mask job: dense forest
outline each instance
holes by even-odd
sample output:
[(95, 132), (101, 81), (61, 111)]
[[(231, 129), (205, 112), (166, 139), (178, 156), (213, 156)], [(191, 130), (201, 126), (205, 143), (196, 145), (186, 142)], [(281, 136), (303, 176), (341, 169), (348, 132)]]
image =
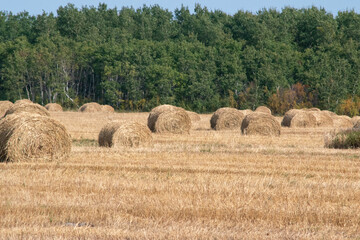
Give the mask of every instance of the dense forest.
[(192, 12), (185, 6), (172, 12), (155, 5), (136, 9), (127, 7), (110, 9), (105, 3), (95, 7), (76, 8), (72, 3), (58, 8), (57, 13), (45, 13), (33, 16), (26, 12), (15, 14), (0, 11), (0, 100), (14, 100), (28, 98), (40, 104), (57, 102), (68, 108), (75, 108), (86, 102), (94, 101), (110, 105), (120, 110), (146, 111), (159, 104), (172, 104), (199, 112), (209, 112), (224, 106), (253, 109), (260, 105), (267, 105), (276, 113), (284, 113), (288, 108), (313, 107), (333, 110), (343, 114), (353, 115), (358, 114), (360, 106), (360, 14), (353, 11), (340, 12), (335, 16), (325, 10), (314, 7), (306, 9), (285, 8), (280, 11), (272, 9), (262, 9), (255, 14), (241, 10), (232, 16), (218, 10), (212, 11), (197, 4)]

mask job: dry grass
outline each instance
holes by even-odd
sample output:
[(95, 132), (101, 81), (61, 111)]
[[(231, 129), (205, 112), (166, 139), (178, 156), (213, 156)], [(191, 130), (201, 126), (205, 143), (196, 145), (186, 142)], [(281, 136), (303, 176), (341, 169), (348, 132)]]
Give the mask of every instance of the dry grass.
[(81, 144), (84, 138), (88, 142), (96, 142), (99, 131), (108, 120), (136, 120), (146, 125), (148, 113), (125, 114), (83, 113), (64, 112), (50, 114), (65, 125), (72, 136), (79, 144), (73, 147), (71, 157), (65, 162), (36, 163), (26, 162), (6, 164), (0, 164), (0, 237), (4, 239), (206, 239), (360, 239), (360, 152), (356, 150), (325, 149), (323, 135), (327, 128), (282, 128), (281, 137), (253, 136), (243, 136), (240, 131), (228, 131), (222, 132), (210, 130), (210, 115), (200, 115), (201, 119), (188, 135), (153, 134), (153, 146), (121, 150), (102, 148), (88, 144)]

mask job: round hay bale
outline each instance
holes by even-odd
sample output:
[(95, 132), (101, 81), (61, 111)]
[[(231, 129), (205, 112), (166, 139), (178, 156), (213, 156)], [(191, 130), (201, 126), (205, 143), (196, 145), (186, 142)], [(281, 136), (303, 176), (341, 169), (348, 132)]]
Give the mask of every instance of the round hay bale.
[(298, 113), (302, 111), (299, 109), (292, 109), (288, 111), (285, 114), (281, 123), (281, 126), (286, 127), (290, 127), (291, 125), (291, 121), (294, 116)]
[(27, 99), (23, 99), (15, 101), (14, 105), (15, 104), (32, 104), (33, 102), (31, 100)]
[(79, 111), (82, 112), (86, 113), (87, 111), (87, 113), (100, 112), (102, 111), (102, 106), (99, 104), (95, 102), (89, 102), (91, 103), (87, 103), (83, 105), (79, 108)]
[(308, 111), (315, 117), (316, 121), (316, 126), (319, 127), (332, 127), (334, 124), (333, 119), (326, 113), (319, 111)]
[(192, 122), (196, 122), (201, 120), (200, 115), (195, 112), (190, 111), (186, 111), (190, 118)]
[(30, 103), (22, 102), (24, 103), (19, 103), (15, 104), (6, 111), (5, 116), (12, 114), (16, 114), (24, 112), (25, 113), (37, 114), (39, 115), (46, 116), (50, 116), (50, 115), (47, 109), (40, 105), (35, 103)]
[(112, 106), (108, 105), (101, 105), (102, 109), (102, 112), (113, 113), (115, 112), (114, 108)]
[(272, 115), (264, 113), (258, 112), (254, 112), (254, 113), (247, 115), (244, 119), (242, 123), (241, 129), (243, 134), (248, 135), (254, 135), (275, 136), (279, 136), (281, 131), (281, 127), (280, 124)]
[(155, 122), (156, 124), (157, 119), (161, 113), (169, 111), (174, 111), (178, 110), (186, 112), (185, 111), (185, 110), (181, 108), (175, 106), (164, 104), (166, 105), (160, 105), (152, 109), (150, 113), (149, 114), (147, 122), (149, 128), (153, 133), (155, 130)]
[(49, 104), (45, 105), (45, 107), (48, 111), (53, 112), (63, 112), (62, 106), (60, 104), (54, 103), (47, 103)]
[(211, 128), (215, 130), (232, 130), (236, 129), (240, 130), (241, 129), (241, 125), (244, 118), (244, 114), (234, 108), (224, 107), (226, 108), (221, 108), (216, 111), (212, 116), (210, 120)]
[(353, 124), (357, 123), (360, 119), (360, 116), (354, 116), (354, 118), (353, 116), (351, 120)]
[(281, 125), (285, 127), (298, 128), (315, 127), (316, 125), (316, 118), (310, 113), (306, 111), (303, 111), (299, 109), (292, 109), (285, 113), (285, 114), (283, 119), (281, 123)]
[(0, 118), (2, 118), (5, 114), (8, 109), (13, 106), (13, 103), (9, 101), (0, 101)]
[(101, 130), (99, 134), (98, 141), (100, 146), (107, 147), (111, 147), (115, 148), (123, 146), (130, 147), (137, 147), (141, 145), (145, 145), (152, 142), (152, 137), (151, 132), (148, 127), (144, 125), (137, 122), (127, 122), (113, 121), (106, 124)]
[(244, 109), (246, 110), (237, 110), (240, 112), (244, 115), (244, 117), (249, 114), (253, 113), (253, 111), (249, 109)]
[(27, 161), (61, 160), (67, 158), (71, 150), (71, 139), (66, 129), (60, 122), (48, 117), (35, 114), (23, 113), (13, 114), (9, 115), (0, 120), (0, 140), (0, 161), (10, 161), (12, 162)]
[(359, 130), (360, 130), (360, 119), (358, 119), (354, 124), (353, 128)]
[(339, 115), (341, 116), (336, 116), (332, 117), (333, 121), (333, 126), (336, 128), (352, 128), (353, 126), (353, 124), (350, 117), (343, 115)]
[(260, 106), (256, 108), (255, 112), (257, 112), (269, 114), (271, 115), (271, 111), (268, 107), (264, 106)]
[(337, 114), (331, 111), (326, 110), (322, 110), (322, 112), (327, 114), (331, 117), (339, 116)]
[(173, 111), (166, 111), (159, 114), (156, 120), (154, 127), (154, 132), (159, 133), (169, 133), (178, 134), (189, 133), (189, 132), (191, 128), (191, 120), (186, 111), (182, 110), (175, 110)]

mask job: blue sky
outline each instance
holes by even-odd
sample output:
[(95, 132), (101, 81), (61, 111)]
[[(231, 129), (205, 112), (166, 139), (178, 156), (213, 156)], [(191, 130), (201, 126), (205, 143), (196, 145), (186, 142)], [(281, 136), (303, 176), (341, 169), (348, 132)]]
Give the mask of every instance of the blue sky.
[(289, 6), (297, 8), (310, 7), (312, 6), (323, 7), (328, 11), (336, 15), (338, 11), (350, 10), (354, 9), (358, 13), (360, 13), (360, 0), (206, 0), (184, 0), (180, 1), (162, 0), (101, 0), (103, 1), (95, 0), (32, 0), (1, 0), (0, 10), (5, 11), (9, 11), (16, 13), (26, 10), (32, 15), (41, 14), (43, 10), (46, 12), (53, 12), (55, 13), (59, 6), (64, 6), (69, 2), (80, 8), (83, 6), (98, 6), (99, 2), (107, 4), (109, 8), (127, 6), (132, 6), (136, 8), (140, 7), (144, 4), (149, 5), (157, 4), (172, 11), (176, 8), (181, 7), (181, 4), (187, 6), (192, 10), (196, 3), (206, 6), (211, 10), (218, 9), (230, 14), (234, 14), (239, 10), (244, 10), (251, 11), (255, 13), (262, 8), (275, 8), (279, 11), (286, 6)]

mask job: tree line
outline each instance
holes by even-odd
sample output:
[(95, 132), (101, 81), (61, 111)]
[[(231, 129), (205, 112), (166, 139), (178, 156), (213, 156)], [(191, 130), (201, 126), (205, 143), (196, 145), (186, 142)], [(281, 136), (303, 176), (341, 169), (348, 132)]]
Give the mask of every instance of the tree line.
[(117, 109), (146, 111), (160, 104), (172, 104), (200, 112), (210, 112), (224, 106), (253, 109), (260, 105), (269, 105), (275, 113), (283, 113), (291, 107), (317, 107), (345, 113), (351, 115), (358, 114), (360, 106), (360, 15), (353, 11), (340, 12), (335, 16), (321, 8), (298, 9), (287, 7), (279, 11), (272, 9), (262, 9), (255, 14), (247, 11), (239, 11), (232, 16), (219, 10), (211, 11), (197, 4), (192, 12), (185, 5), (171, 12), (156, 5), (135, 9), (130, 7), (108, 8), (106, 4), (88, 7), (77, 8), (71, 4), (57, 8), (57, 13), (44, 13), (34, 16), (26, 12), (15, 14), (0, 11), (0, 100), (16, 100), (24, 97), (41, 104), (57, 102), (68, 108), (74, 108), (86, 102), (94, 101), (111, 105)]

